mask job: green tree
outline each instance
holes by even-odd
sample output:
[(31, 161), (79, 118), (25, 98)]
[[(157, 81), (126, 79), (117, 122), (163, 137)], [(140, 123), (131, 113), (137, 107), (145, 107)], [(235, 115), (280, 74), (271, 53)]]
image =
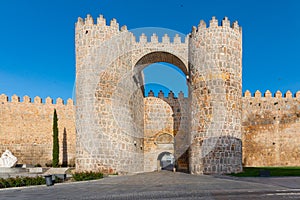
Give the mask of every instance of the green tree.
[(52, 167), (58, 167), (59, 159), (59, 148), (58, 131), (58, 125), (57, 121), (58, 121), (56, 109), (54, 109), (53, 122), (53, 145), (52, 162)]

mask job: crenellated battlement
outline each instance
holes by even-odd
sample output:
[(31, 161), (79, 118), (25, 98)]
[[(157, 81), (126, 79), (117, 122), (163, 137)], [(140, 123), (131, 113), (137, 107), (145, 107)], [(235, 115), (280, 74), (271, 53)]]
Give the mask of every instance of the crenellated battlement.
[[(84, 18), (79, 17), (76, 23), (76, 30), (81, 30), (81, 29), (85, 30), (84, 35), (88, 35), (90, 30), (97, 29), (108, 29), (112, 30), (113, 33), (123, 32), (127, 32), (128, 30), (126, 25), (124, 25), (120, 28), (119, 29), (119, 24), (115, 18), (111, 19), (110, 24), (107, 24), (107, 20), (101, 14), (97, 19), (95, 24), (93, 17), (92, 16), (88, 14), (86, 18), (82, 19)], [(152, 43), (155, 44), (161, 43), (166, 44), (170, 44), (174, 43), (175, 44), (188, 43), (188, 36), (185, 37), (183, 43), (181, 38), (177, 33), (171, 40), (171, 38), (168, 34), (164, 34), (160, 41), (156, 33), (153, 33), (151, 37), (150, 35), (150, 39), (148, 42), (148, 38), (143, 32), (141, 35), (137, 37), (132, 34), (133, 40), (140, 44)], [(97, 37), (97, 34), (93, 35)]]
[[(85, 27), (85, 28), (93, 26), (100, 27), (105, 27), (114, 29), (118, 31), (128, 31), (126, 25), (124, 25), (120, 29), (119, 24), (115, 18), (111, 19), (109, 24), (107, 24), (107, 20), (105, 19), (103, 15), (99, 15), (99, 17), (97, 17), (96, 24), (92, 16), (88, 14), (84, 19), (80, 17), (78, 17), (78, 19), (76, 23), (76, 29), (79, 29)], [(220, 24), (218, 20), (214, 15), (210, 21), (209, 20), (209, 24), (208, 28), (207, 25), (205, 21), (201, 19), (197, 27), (195, 26), (192, 27), (192, 34), (205, 29), (222, 28), (230, 28), (238, 32), (240, 32), (243, 30), (236, 20), (232, 24), (228, 18), (229, 17), (224, 17)], [(170, 38), (168, 35), (164, 35), (162, 39), (162, 43), (166, 43), (170, 42)], [(156, 34), (154, 33), (151, 37), (151, 42), (156, 43), (154, 42), (158, 42), (158, 39)], [(181, 40), (177, 33), (174, 39), (174, 43), (181, 43)], [(143, 34), (140, 37), (140, 41), (145, 41), (144, 39), (148, 37)], [(187, 39), (184, 40), (187, 41)]]
[[(257, 89), (255, 93), (252, 93), (248, 90), (246, 90), (243, 94), (242, 98), (252, 98), (250, 97), (259, 98), (285, 98), (289, 99), (291, 98), (295, 98), (300, 100), (300, 91), (298, 91), (295, 93), (294, 94), (289, 90), (284, 94), (280, 91), (279, 90), (272, 94), (269, 90), (266, 90), (264, 94), (262, 96), (262, 92), (258, 90)], [(181, 91), (179, 92), (177, 97), (175, 97), (174, 93), (171, 91), (169, 92), (167, 97), (166, 97), (163, 91), (161, 89), (156, 97), (154, 93), (152, 90), (150, 90), (147, 97), (168, 98), (173, 99), (178, 99), (176, 98), (182, 99), (187, 97), (184, 97), (184, 93)]]
[[(246, 90), (243, 94), (242, 98), (253, 98), (251, 97), (258, 98), (286, 98), (288, 99), (295, 98), (300, 100), (300, 91), (298, 91), (295, 93), (294, 94), (289, 90), (284, 94), (280, 91), (279, 90), (272, 94), (269, 90), (266, 90), (264, 94), (262, 96), (262, 92), (258, 90), (257, 89), (255, 93), (252, 93), (248, 90)], [(166, 97), (163, 91), (161, 89), (156, 97), (154, 93), (152, 90), (150, 90), (147, 97), (168, 98), (177, 99), (177, 98), (182, 99), (187, 97), (184, 97), (184, 93), (181, 91), (179, 92), (177, 97), (175, 97), (174, 93), (171, 91), (169, 92), (167, 97)]]
[(254, 93), (253, 94), (248, 90), (247, 89), (243, 95), (243, 97), (248, 98), (254, 97), (255, 98), (262, 98), (260, 97), (269, 98), (287, 98), (287, 99), (291, 98), (295, 98), (300, 99), (300, 91), (299, 91), (294, 94), (292, 94), (292, 92), (288, 90), (283, 96), (283, 94), (282, 92), (278, 90), (277, 92), (273, 94), (268, 90), (265, 91), (264, 95), (258, 90)]
[(237, 21), (234, 21), (232, 24), (230, 21), (228, 18), (229, 17), (224, 17), (220, 25), (218, 20), (214, 15), (210, 21), (209, 20), (209, 24), (208, 28), (207, 25), (205, 21), (201, 19), (197, 27), (195, 26), (192, 27), (192, 35), (196, 34), (198, 32), (205, 31), (203, 30), (221, 29), (231, 29), (236, 32), (239, 33), (243, 32), (242, 31), (242, 29), (239, 25)]
[(184, 97), (184, 94), (181, 90), (178, 94), (176, 98), (175, 95), (172, 91), (169, 92), (167, 97), (165, 97), (164, 93), (161, 89), (159, 92), (157, 96), (156, 97), (154, 93), (151, 89), (148, 93), (148, 96), (146, 97), (155, 97), (163, 99), (186, 99), (188, 98)]
[(30, 103), (37, 104), (54, 105), (60, 105), (73, 106), (74, 104), (73, 100), (69, 98), (65, 104), (64, 100), (61, 98), (57, 98), (55, 102), (56, 102), (55, 104), (52, 98), (48, 97), (45, 100), (43, 104), (42, 98), (38, 96), (34, 97), (33, 102), (32, 99), (28, 96), (27, 95), (23, 96), (22, 100), (22, 102), (20, 97), (14, 94), (15, 95), (11, 96), (11, 101), (7, 95), (3, 94), (0, 95), (0, 96), (0, 103), (25, 103), (23, 104)]
[(80, 17), (78, 17), (78, 19), (76, 23), (76, 29), (86, 28), (91, 27), (104, 27), (114, 29), (114, 30), (124, 32), (122, 31), (127, 31), (127, 26), (125, 25), (120, 28), (119, 29), (119, 24), (115, 18), (111, 19), (109, 24), (107, 24), (107, 20), (105, 19), (103, 15), (99, 15), (96, 20), (96, 24), (93, 18), (89, 13), (84, 19)]
[(136, 40), (138, 39), (134, 36), (133, 35), (134, 39), (133, 40), (137, 42), (135, 43), (141, 44), (145, 44), (149, 43), (156, 44), (177, 44), (175, 45), (182, 44), (187, 44), (188, 42), (188, 34), (184, 39), (184, 41), (182, 41), (182, 39), (177, 33), (172, 39), (168, 34), (164, 34), (161, 38), (161, 40), (159, 40), (160, 38), (156, 35), (158, 34), (154, 33), (150, 36), (150, 40), (148, 40), (148, 36), (143, 33), (138, 37), (140, 39)]

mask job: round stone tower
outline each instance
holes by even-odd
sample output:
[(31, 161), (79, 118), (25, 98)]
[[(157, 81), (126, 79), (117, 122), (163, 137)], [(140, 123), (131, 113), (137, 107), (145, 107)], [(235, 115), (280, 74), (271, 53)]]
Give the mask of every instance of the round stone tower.
[(198, 28), (194, 27), (190, 36), (189, 43), (189, 53), (190, 89), (189, 93), (190, 101), (190, 140), (191, 142), (189, 154), (189, 166), (191, 174), (220, 174), (225, 173), (238, 172), (242, 170), (241, 116), (242, 104), (242, 32), (236, 21), (230, 26), (229, 20), (225, 17), (222, 21), (221, 26), (218, 25), (218, 20), (213, 17), (210, 21), (209, 27), (206, 27), (205, 21), (200, 21)]

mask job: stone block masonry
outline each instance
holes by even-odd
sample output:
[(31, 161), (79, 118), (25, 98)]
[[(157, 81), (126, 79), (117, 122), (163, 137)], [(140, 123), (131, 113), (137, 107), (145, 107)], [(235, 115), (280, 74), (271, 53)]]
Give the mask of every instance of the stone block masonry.
[(110, 172), (137, 172), (144, 171), (144, 147), (140, 148), (144, 143), (144, 98), (142, 89), (143, 83), (143, 78), (141, 70), (149, 64), (157, 62), (169, 62), (174, 64), (181, 68), (184, 72), (187, 72), (187, 40), (183, 43), (177, 34), (172, 43), (166, 34), (162, 42), (158, 42), (157, 36), (154, 33), (149, 43), (145, 35), (141, 35), (138, 42), (134, 35), (128, 31), (126, 25), (119, 29), (119, 25), (115, 19), (111, 20), (109, 25), (106, 24), (106, 20), (101, 14), (98, 18), (95, 24), (92, 17), (88, 15), (84, 20), (80, 18), (76, 24), (76, 36), (75, 40), (76, 46), (76, 114), (77, 142), (76, 167), (77, 171), (88, 170), (100, 170)]
[(228, 19), (224, 17), (220, 27), (217, 19), (213, 17), (207, 28), (205, 22), (201, 21), (197, 28), (193, 27), (189, 42), (189, 59), (190, 79), (189, 96), (191, 104), (190, 107), (190, 133), (191, 141), (189, 162), (191, 174), (212, 174), (238, 172), (242, 171), (242, 141), (241, 125), (242, 103), (242, 31), (237, 22), (234, 22), (231, 27)]
[(249, 91), (246, 91), (243, 98), (243, 116), (242, 121), (243, 139), (243, 165), (248, 166), (300, 166), (300, 92), (298, 92), (294, 95), (289, 91), (286, 92), (284, 96), (278, 90), (273, 96), (270, 91), (266, 91), (264, 95), (259, 91), (256, 91), (253, 96)]
[(48, 163), (52, 164), (52, 145), (53, 140), (52, 136), (53, 116), (54, 109), (57, 109), (59, 130), (60, 164), (74, 165), (75, 161), (75, 142), (76, 138), (75, 127), (75, 108), (71, 99), (68, 100), (66, 104), (64, 104), (62, 99), (58, 98), (55, 105), (51, 98), (47, 98), (43, 104), (41, 97), (35, 97), (32, 102), (29, 96), (24, 96), (22, 103), (17, 95), (12, 96), (9, 102), (7, 95), (2, 94), (0, 97), (0, 152), (3, 152), (7, 149), (11, 151), (18, 159), (18, 163), (35, 165), (38, 164), (44, 166)]
[(77, 142), (76, 167), (77, 171), (88, 170), (94, 170), (136, 172), (144, 170), (144, 149), (135, 148), (132, 144), (143, 144), (144, 136), (144, 122), (143, 117), (144, 107), (142, 91), (143, 81), (141, 70), (150, 64), (158, 62), (167, 62), (175, 65), (179, 68), (189, 77), (189, 117), (191, 123), (187, 126), (188, 133), (186, 137), (190, 144), (189, 156), (191, 173), (199, 174), (204, 173), (224, 173), (241, 171), (241, 83), (242, 56), (241, 29), (235, 21), (230, 28), (230, 21), (225, 17), (220, 27), (215, 17), (211, 20), (208, 29), (202, 20), (197, 29), (193, 28), (192, 34), (187, 35), (183, 43), (177, 34), (171, 43), (168, 35), (164, 35), (160, 43), (155, 32), (151, 37), (150, 43), (143, 33), (137, 42), (135, 36), (124, 26), (119, 30), (119, 25), (115, 19), (111, 20), (110, 25), (106, 25), (106, 20), (101, 14), (97, 19), (97, 24), (89, 14), (85, 19), (79, 18), (76, 27), (75, 39), (76, 47), (76, 114)]
[[(145, 126), (144, 133), (144, 170), (149, 172), (158, 170), (159, 167), (157, 163), (159, 162), (158, 157), (161, 153), (166, 152), (170, 152), (168, 153), (174, 154), (174, 127), (173, 112), (171, 106), (167, 103), (161, 99), (153, 97), (148, 97), (144, 99), (145, 104), (144, 121)], [(164, 136), (171, 139), (164, 141), (166, 140), (160, 140), (158, 139), (164, 137)]]
[(76, 25), (76, 127), (77, 131), (76, 160), (76, 167), (77, 171), (83, 171), (90, 170), (111, 173), (117, 172), (121, 173), (134, 172), (140, 172), (144, 170), (143, 159), (144, 155), (143, 150), (140, 146), (143, 142), (144, 112), (143, 94), (140, 89), (139, 82), (140, 78), (136, 74), (132, 72), (131, 48), (133, 36), (124, 27), (119, 30), (119, 25), (115, 19), (111, 20), (110, 25), (106, 26), (106, 20), (101, 15), (97, 20), (96, 25), (90, 15), (83, 21), (80, 17)]
[[(243, 153), (242, 162), (244, 166), (299, 166), (300, 148), (299, 150), (300, 139), (300, 91), (293, 95), (289, 90), (283, 95), (279, 90), (274, 94), (267, 90), (263, 96), (259, 90), (252, 94), (247, 90), (242, 98), (242, 151)], [(41, 98), (36, 97), (32, 102), (28, 96), (23, 97), (22, 103), (19, 97), (13, 96), (9, 102), (7, 95), (0, 95), (0, 96), (0, 151), (3, 152), (7, 149), (11, 150), (18, 158), (18, 163), (35, 164), (45, 165), (47, 163), (51, 163), (52, 155), (52, 121), (54, 108), (56, 108), (59, 116), (60, 150), (60, 163), (66, 162), (71, 165), (74, 163), (75, 155), (76, 141), (74, 111), (75, 107), (70, 99), (64, 105), (61, 99), (57, 99), (54, 105), (52, 99), (48, 97), (43, 104)], [(188, 138), (188, 98), (184, 98), (182, 92), (176, 98), (172, 92), (166, 98), (161, 91), (157, 98), (150, 92), (144, 100), (144, 142), (138, 144), (137, 148), (144, 148), (144, 171), (154, 171), (158, 169), (157, 161), (158, 155), (163, 152), (169, 152), (175, 155), (177, 166), (177, 170), (184, 171), (188, 171), (189, 160), (188, 155), (189, 143)], [(174, 138), (169, 141), (168, 138)]]

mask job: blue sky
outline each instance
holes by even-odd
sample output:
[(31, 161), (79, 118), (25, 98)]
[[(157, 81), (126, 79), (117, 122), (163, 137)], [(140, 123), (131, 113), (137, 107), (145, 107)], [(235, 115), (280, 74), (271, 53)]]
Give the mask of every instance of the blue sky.
[[(193, 25), (197, 26), (201, 18), (207, 22), (214, 15), (220, 20), (227, 15), (231, 21), (238, 20), (243, 29), (243, 91), (249, 89), (252, 93), (258, 89), (263, 92), (268, 89), (273, 93), (279, 90), (283, 92), (290, 90), (294, 93), (300, 89), (300, 34), (300, 1), (294, 0), (279, 0), (275, 1), (261, 0), (244, 1), (240, 0), (222, 0), (206, 1), (198, 0), (190, 1), (186, 0), (144, 1), (129, 0), (125, 1), (119, 0), (14, 0), (5, 1), (0, 0), (1, 29), (0, 34), (0, 92), (9, 95), (16, 94), (20, 96), (27, 95), (31, 97), (39, 96), (44, 99), (48, 96), (54, 98), (61, 97), (65, 100), (72, 97), (75, 75), (74, 25), (78, 16), (83, 17), (90, 13), (95, 19), (101, 13), (108, 20), (116, 18), (121, 26), (126, 24), (129, 30), (144, 27), (161, 27), (187, 34)], [(149, 81), (158, 77), (157, 71), (148, 69)], [(171, 81), (176, 89), (185, 81)], [(167, 67), (163, 65), (164, 71), (168, 71)], [(177, 71), (171, 68), (169, 70)]]

